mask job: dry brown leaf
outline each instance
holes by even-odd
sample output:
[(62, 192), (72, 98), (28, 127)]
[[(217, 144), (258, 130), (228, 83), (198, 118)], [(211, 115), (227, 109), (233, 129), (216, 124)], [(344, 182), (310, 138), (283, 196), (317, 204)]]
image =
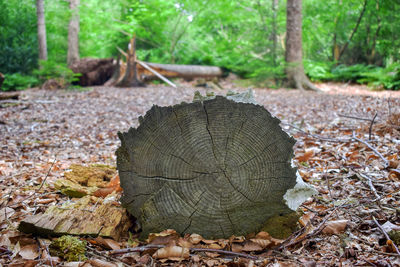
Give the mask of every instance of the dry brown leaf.
[(167, 229), (159, 233), (150, 233), (148, 237), (148, 239), (146, 239), (146, 242), (150, 244), (155, 239), (159, 237), (164, 237), (171, 236), (175, 239), (178, 240), (180, 236), (179, 235), (175, 230), (171, 229)]
[(177, 246), (168, 246), (170, 247), (166, 247), (158, 249), (153, 255), (154, 258), (159, 259), (179, 260), (186, 259), (190, 257), (189, 250), (188, 248), (185, 248)]
[(327, 222), (325, 227), (322, 231), (322, 233), (327, 234), (338, 234), (343, 233), (347, 225), (348, 221), (349, 220), (337, 220), (333, 221), (329, 221)]
[(256, 239), (261, 239), (270, 240), (272, 238), (268, 232), (262, 231), (260, 232), (256, 235)]
[[(84, 263), (89, 263), (91, 266), (96, 267), (118, 267), (118, 265), (113, 263), (108, 262), (98, 259), (91, 259), (93, 260), (88, 260)], [(83, 266), (85, 266), (84, 264)]]
[(39, 248), (37, 244), (32, 244), (28, 245), (21, 247), (19, 251), (19, 255), (24, 259), (28, 260), (32, 260), (38, 257), (39, 255)]
[(112, 239), (107, 238), (103, 238), (99, 236), (95, 238), (95, 241), (99, 244), (108, 249), (115, 250), (120, 249), (121, 247), (119, 243)]
[(193, 244), (188, 240), (183, 238), (179, 238), (178, 243), (177, 241), (177, 245), (183, 247), (187, 248), (191, 248)]
[(203, 237), (201, 235), (197, 234), (191, 234), (189, 238), (189, 242), (190, 242), (195, 245), (199, 243), (203, 240)]
[(297, 156), (296, 159), (300, 162), (306, 162), (311, 159), (314, 155), (314, 151), (313, 150), (309, 150), (307, 151), (301, 155)]
[(270, 247), (270, 246), (272, 243), (272, 241), (267, 239), (250, 239), (252, 242), (256, 243), (264, 249)]
[(217, 260), (212, 259), (208, 260), (204, 260), (204, 262), (208, 267), (217, 266), (219, 265), (219, 261)]
[(218, 244), (216, 243), (211, 244), (207, 245), (208, 248), (213, 249), (220, 249), (224, 248), (222, 247)]
[(315, 214), (313, 212), (309, 212), (305, 214), (299, 219), (299, 222), (303, 227), (307, 225), (309, 222), (310, 224), (311, 218), (312, 220), (315, 216)]

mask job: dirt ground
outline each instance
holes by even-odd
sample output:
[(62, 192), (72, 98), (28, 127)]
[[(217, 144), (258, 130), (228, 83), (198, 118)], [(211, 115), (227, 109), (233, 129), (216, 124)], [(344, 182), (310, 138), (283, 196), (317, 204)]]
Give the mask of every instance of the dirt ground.
[[(400, 266), (400, 255), (392, 243), (387, 241), (379, 226), (383, 225), (387, 232), (400, 230), (400, 164), (400, 92), (386, 91), (369, 91), (367, 87), (344, 84), (325, 83), (316, 85), (324, 92), (317, 93), (283, 89), (275, 90), (253, 88), (257, 102), (281, 120), (283, 129), (296, 137), (295, 161), (303, 180), (315, 186), (319, 194), (309, 199), (302, 207), (307, 219), (306, 225), (297, 237), (292, 237), (285, 244), (304, 238), (295, 245), (267, 251), (248, 253), (259, 256), (258, 260), (247, 259), (244, 263), (235, 259), (219, 256), (211, 259), (208, 254), (178, 262), (168, 262), (163, 264), (186, 266), (190, 263), (207, 266), (241, 266), (245, 264), (280, 266), (302, 266)], [(65, 90), (51, 91), (36, 89), (24, 91), (18, 101), (0, 101), (0, 210), (13, 209), (8, 217), (0, 216), (0, 233), (4, 234), (14, 230), (20, 220), (30, 214), (42, 212), (49, 204), (38, 204), (32, 199), (39, 199), (52, 192), (52, 185), (72, 163), (83, 164), (99, 163), (115, 165), (116, 158), (114, 154), (120, 143), (116, 134), (138, 126), (138, 118), (154, 105), (166, 106), (191, 101), (196, 90), (204, 94), (208, 90), (182, 82), (178, 89), (159, 85), (152, 85), (145, 88), (118, 88), (100, 87), (84, 88), (78, 91)], [(17, 263), (22, 264), (28, 260), (15, 251), (15, 244), (9, 243), (0, 238), (0, 264)], [(333, 221), (345, 222), (345, 228), (332, 234), (317, 232)], [(221, 83), (225, 89), (215, 93), (225, 95), (228, 90), (244, 91), (248, 89)], [(55, 204), (65, 201), (66, 197), (58, 197), (49, 203)], [(36, 190), (45, 178), (47, 184), (41, 191)], [(38, 257), (29, 262), (45, 264)], [(162, 265), (149, 260), (146, 264)], [(114, 261), (125, 262), (121, 257)], [(234, 262), (240, 265), (228, 265)]]

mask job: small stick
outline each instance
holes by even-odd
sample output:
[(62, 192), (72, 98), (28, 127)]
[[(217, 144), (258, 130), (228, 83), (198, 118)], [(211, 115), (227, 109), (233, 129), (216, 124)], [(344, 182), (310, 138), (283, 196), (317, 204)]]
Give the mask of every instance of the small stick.
[(355, 140), (364, 144), (369, 148), (376, 154), (384, 161), (384, 165), (386, 169), (389, 165), (389, 161), (379, 152), (367, 142), (363, 140), (358, 138), (355, 136), (355, 132), (353, 130), (353, 134), (352, 138)]
[(163, 81), (170, 85), (171, 86), (175, 88), (177, 88), (177, 86), (169, 80), (163, 76), (155, 70), (142, 61), (136, 60), (136, 62), (154, 74)]
[(377, 225), (380, 230), (384, 235), (386, 239), (392, 243), (394, 248), (395, 248), (397, 254), (400, 255), (400, 252), (398, 248), (395, 243), (394, 243), (386, 232), (383, 228), (378, 222), (375, 218), (376, 217), (372, 217), (375, 224)]
[(372, 182), (372, 179), (368, 176), (361, 173), (357, 173), (361, 176), (366, 179), (367, 179), (368, 183), (368, 185), (373, 193), (374, 193), (375, 196), (377, 201), (381, 199), (382, 198), (377, 192), (377, 191)]
[(286, 125), (293, 128), (298, 131), (302, 133), (310, 136), (320, 140), (323, 141), (333, 142), (346, 143), (352, 142), (352, 140), (351, 138), (345, 139), (340, 139), (324, 137), (320, 135), (312, 134), (303, 130), (300, 128), (296, 126), (289, 123), (280, 122), (282, 123), (280, 124)]
[(358, 120), (371, 121), (371, 119), (367, 118), (362, 118), (354, 116), (342, 114), (338, 114), (339, 117), (342, 117), (354, 119)]
[(372, 129), (372, 127), (376, 118), (378, 114), (377, 112), (376, 112), (372, 120), (371, 121), (369, 129), (369, 141), (371, 141)]
[(279, 249), (282, 248), (286, 248), (297, 244), (313, 236), (317, 235), (325, 228), (325, 224), (330, 217), (335, 213), (338, 208), (342, 206), (343, 205), (336, 207), (332, 212), (325, 217), (323, 221), (319, 224), (317, 228), (315, 229), (310, 233), (295, 241), (291, 242), (288, 244), (280, 247)]
[[(209, 252), (228, 255), (246, 258), (256, 260), (259, 258), (258, 257), (242, 253), (235, 252), (231, 251), (217, 249), (201, 248), (189, 248), (190, 252)], [(130, 248), (121, 249), (108, 251), (107, 254), (109, 255), (122, 254), (132, 252), (142, 252), (149, 249), (157, 249), (167, 247), (164, 245), (147, 245), (145, 246)]]

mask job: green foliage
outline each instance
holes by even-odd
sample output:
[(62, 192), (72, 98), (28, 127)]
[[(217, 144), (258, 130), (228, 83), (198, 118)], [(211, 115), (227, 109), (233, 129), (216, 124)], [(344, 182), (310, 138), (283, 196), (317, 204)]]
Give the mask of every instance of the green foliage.
[(36, 18), (36, 12), (34, 6), (35, 1), (31, 0), (18, 1), (0, 0), (0, 72), (5, 73), (14, 73), (29, 74), (31, 70), (37, 67), (37, 60), (38, 56), (37, 41)]
[(27, 75), (22, 75), (18, 73), (15, 73), (11, 74), (7, 74), (5, 75), (5, 79), (1, 88), (2, 91), (7, 91), (22, 90), (28, 88), (33, 87), (39, 84), (39, 81), (36, 77)]
[(306, 60), (305, 60), (304, 59), (303, 65), (304, 63), (304, 69), (307, 76), (313, 81), (319, 81), (330, 80), (334, 77), (331, 72), (334, 63), (328, 62)]
[[(212, 1), (168, 0), (85, 0), (80, 3), (80, 56), (104, 58), (118, 55), (117, 46), (126, 51), (130, 37), (135, 34), (137, 38), (137, 54), (140, 60), (163, 63), (211, 65), (220, 66), (254, 82), (263, 86), (279, 86), (284, 76), (284, 66), (286, 7), (284, 1), (280, 1), (275, 14), (270, 0), (231, 1), (227, 0)], [(349, 81), (367, 83), (374, 87), (381, 87), (398, 90), (398, 70), (400, 39), (400, 11), (400, 1), (367, 1), (364, 14), (356, 31), (352, 35), (360, 15), (364, 7), (364, 1), (354, 0), (343, 1), (327, 0), (322, 5), (320, 0), (303, 1), (303, 54), (305, 71), (313, 81), (322, 80)], [(30, 75), (34, 69), (38, 68), (37, 33), (35, 0), (8, 1), (0, 0), (0, 72)], [(58, 76), (71, 82), (76, 78), (65, 68), (68, 39), (68, 26), (71, 15), (67, 1), (54, 0), (45, 0), (45, 11), (49, 64), (37, 73), (41, 79), (48, 77), (54, 78)], [(276, 25), (276, 33), (272, 25)]]
[(82, 74), (76, 73), (75, 73), (64, 64), (59, 63), (51, 61), (42, 61), (40, 62), (41, 68), (39, 69), (34, 71), (34, 74), (38, 76), (41, 82), (44, 82), (51, 79), (60, 79), (67, 85), (69, 85), (76, 81), (78, 81), (78, 77)]
[(379, 67), (373, 68), (368, 71), (361, 74), (362, 78), (356, 81), (362, 83), (366, 83), (374, 88), (379, 89), (383, 88), (385, 89), (400, 90), (400, 63), (394, 63), (385, 68), (381, 68)]
[(391, 64), (385, 68), (370, 65), (358, 64), (349, 66), (343, 65), (334, 66), (333, 63), (306, 61), (304, 63), (306, 74), (314, 81), (318, 81), (331, 80), (343, 82), (350, 82), (367, 84), (376, 89), (383, 89), (400, 90), (400, 63), (395, 63)]

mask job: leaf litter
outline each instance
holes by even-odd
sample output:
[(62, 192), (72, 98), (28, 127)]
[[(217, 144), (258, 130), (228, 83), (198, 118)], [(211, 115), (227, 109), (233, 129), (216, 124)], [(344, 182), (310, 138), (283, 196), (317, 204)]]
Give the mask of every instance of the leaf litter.
[[(276, 90), (255, 89), (256, 100), (282, 121), (282, 128), (296, 138), (294, 162), (303, 180), (317, 188), (318, 194), (308, 199), (300, 208), (302, 214), (297, 231), (285, 240), (272, 237), (268, 232), (255, 233), (249, 236), (215, 240), (207, 240), (195, 233), (181, 237), (173, 229), (153, 234), (145, 241), (137, 240), (138, 225), (131, 226), (129, 235), (119, 238), (81, 236), (87, 243), (86, 261), (79, 266), (128, 266), (132, 265), (165, 266), (309, 266), (345, 265), (395, 266), (400, 264), (396, 235), (400, 227), (400, 154), (400, 100), (398, 92), (378, 92), (370, 93), (353, 85), (319, 84), (326, 93), (303, 92), (282, 89)], [(84, 165), (88, 170), (97, 164), (115, 166), (115, 151), (120, 144), (116, 134), (138, 124), (137, 118), (142, 115), (154, 104), (164, 106), (192, 100), (194, 89), (191, 83), (182, 82), (180, 90), (159, 86), (150, 86), (146, 88), (115, 88), (97, 87), (82, 91), (46, 91), (35, 89), (24, 92), (20, 102), (0, 109), (0, 133), (2, 137), (0, 141), (0, 264), (18, 266), (55, 266), (64, 260), (49, 253), (49, 244), (58, 237), (40, 238), (17, 231), (18, 223), (30, 216), (43, 213), (51, 206), (62, 207), (71, 202), (76, 203), (78, 199), (66, 196), (56, 184), (59, 179), (71, 181), (70, 173)], [(118, 176), (107, 170), (102, 181), (94, 182), (92, 177), (84, 181), (73, 181), (83, 187), (96, 186), (96, 190), (86, 192), (91, 200), (86, 208), (95, 208), (106, 199), (118, 206), (121, 193)], [(245, 90), (230, 84), (222, 84), (226, 89), (216, 93), (225, 95), (228, 89)]]

